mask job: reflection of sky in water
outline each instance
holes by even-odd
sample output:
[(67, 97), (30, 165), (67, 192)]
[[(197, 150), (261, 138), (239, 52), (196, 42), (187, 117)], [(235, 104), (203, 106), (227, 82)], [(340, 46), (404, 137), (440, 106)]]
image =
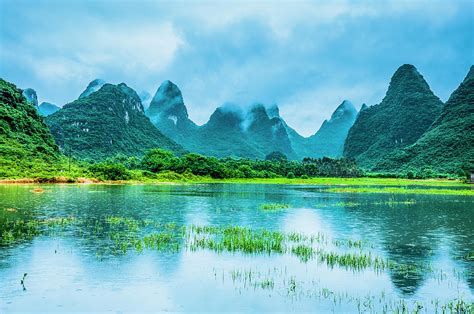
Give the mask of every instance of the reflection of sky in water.
[[(47, 192), (42, 194), (31, 194), (27, 186), (0, 187), (0, 208), (17, 208), (20, 214), (32, 212), (38, 217), (73, 216), (84, 218), (93, 218), (112, 215), (143, 219), (151, 219), (165, 223), (175, 222), (179, 225), (237, 225), (311, 234), (322, 233), (330, 238), (368, 239), (375, 247), (371, 251), (399, 262), (428, 262), (435, 268), (445, 270), (443, 280), (439, 280), (434, 274), (425, 274), (411, 279), (388, 272), (377, 274), (371, 270), (358, 272), (336, 267), (332, 269), (316, 260), (303, 263), (291, 255), (251, 256), (238, 253), (216, 253), (207, 251), (168, 253), (149, 251), (138, 254), (132, 251), (123, 256), (96, 258), (97, 240), (83, 239), (75, 233), (52, 237), (39, 236), (30, 243), (0, 249), (0, 312), (17, 310), (34, 311), (114, 310), (227, 311), (266, 311), (311, 310), (332, 311), (334, 300), (317, 297), (322, 288), (363, 298), (370, 294), (378, 298), (383, 291), (389, 299), (401, 297), (411, 300), (425, 300), (455, 298), (459, 293), (466, 300), (472, 300), (472, 264), (459, 259), (465, 252), (474, 251), (472, 202), (470, 198), (416, 195), (327, 194), (308, 189), (280, 186), (201, 185), (197, 186), (55, 186), (46, 186)], [(253, 272), (256, 282), (269, 278), (274, 280), (274, 289), (268, 290), (248, 286), (243, 280), (232, 280), (232, 271), (249, 271)], [(260, 209), (262, 203), (289, 203), (293, 208), (268, 212)], [(288, 281), (295, 279), (299, 293), (297, 298), (288, 295)], [(337, 311), (356, 311), (358, 307), (342, 302)], [(471, 271), (467, 281), (453, 274), (453, 269), (462, 272)], [(27, 291), (23, 291), (19, 282), (25, 271)], [(331, 250), (342, 250), (330, 245)]]

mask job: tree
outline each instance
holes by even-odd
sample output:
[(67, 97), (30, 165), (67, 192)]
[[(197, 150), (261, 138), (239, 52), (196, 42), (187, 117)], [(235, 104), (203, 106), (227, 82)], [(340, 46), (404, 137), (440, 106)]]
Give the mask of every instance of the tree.
[(283, 153), (279, 151), (274, 151), (266, 155), (265, 160), (270, 161), (284, 161), (288, 160), (287, 156)]
[(169, 170), (173, 165), (175, 163), (179, 162), (179, 158), (175, 157), (172, 152), (161, 149), (150, 149), (145, 155), (142, 160), (142, 167), (147, 170), (154, 172), (159, 172), (165, 170)]

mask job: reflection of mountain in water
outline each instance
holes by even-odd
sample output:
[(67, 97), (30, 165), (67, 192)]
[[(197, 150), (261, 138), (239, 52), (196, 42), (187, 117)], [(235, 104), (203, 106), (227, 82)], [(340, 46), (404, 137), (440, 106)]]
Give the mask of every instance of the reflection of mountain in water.
[[(450, 251), (453, 256), (462, 256), (462, 251), (473, 250), (473, 243), (466, 235), (472, 232), (472, 218), (468, 211), (464, 202), (452, 202), (459, 197), (448, 197), (440, 203), (440, 196), (422, 195), (401, 195), (379, 194), (375, 195), (359, 194), (345, 195), (344, 202), (360, 203), (360, 206), (346, 206), (346, 219), (353, 219), (363, 233), (375, 239), (380, 241), (389, 259), (401, 264), (427, 265), (433, 262), (434, 252), (438, 250), (442, 240), (453, 241)], [(390, 275), (392, 282), (400, 292), (406, 295), (414, 294), (423, 283), (426, 278), (426, 274), (420, 273), (391, 271)], [(472, 269), (470, 265), (463, 265), (471, 270), (468, 280), (468, 284), (473, 287)]]

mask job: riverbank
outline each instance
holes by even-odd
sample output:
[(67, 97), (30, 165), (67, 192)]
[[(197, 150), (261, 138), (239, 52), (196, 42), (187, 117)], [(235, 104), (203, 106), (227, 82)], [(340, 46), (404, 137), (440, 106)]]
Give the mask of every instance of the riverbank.
[(301, 179), (303, 178), (245, 178), (217, 179), (206, 177), (193, 176), (192, 178), (174, 180), (169, 178), (157, 179), (131, 180), (119, 180), (115, 181), (107, 180), (99, 180), (95, 178), (81, 178), (71, 179), (63, 177), (45, 178), (0, 179), (0, 184), (171, 184), (200, 184), (204, 183), (209, 184), (219, 183), (232, 184), (275, 184), (298, 185), (312, 185), (335, 186), (409, 186), (450, 187), (468, 187), (472, 186), (459, 180), (435, 179), (411, 179), (389, 178), (370, 178), (366, 177), (356, 178), (346, 178), (324, 177)]

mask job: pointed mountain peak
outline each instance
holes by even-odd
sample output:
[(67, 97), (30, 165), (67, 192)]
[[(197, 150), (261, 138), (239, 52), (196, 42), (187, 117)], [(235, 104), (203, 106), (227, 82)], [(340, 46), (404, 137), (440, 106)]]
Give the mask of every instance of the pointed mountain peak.
[(353, 103), (348, 100), (343, 100), (343, 101), (338, 107), (335, 111), (340, 110), (357, 111)]
[(26, 88), (25, 90), (24, 88), (22, 95), (26, 98), (27, 102), (37, 108), (38, 107), (38, 103), (37, 94), (35, 90), (31, 88)]
[(152, 101), (160, 101), (163, 97), (170, 98), (181, 98), (182, 101), (182, 94), (178, 86), (169, 80), (165, 80), (159, 87), (157, 91), (154, 96)]
[(345, 116), (353, 116), (355, 117), (357, 113), (357, 110), (354, 105), (350, 101), (346, 100), (344, 100), (336, 109), (331, 116), (331, 121), (337, 119), (341, 118)]
[(209, 120), (206, 124), (209, 127), (214, 127), (227, 129), (228, 128), (240, 128), (240, 124), (243, 122), (242, 112), (240, 108), (234, 104), (227, 103), (215, 109)]
[(172, 116), (174, 120), (175, 119), (188, 119), (188, 115), (186, 107), (180, 90), (177, 85), (166, 79), (159, 87), (150, 103), (149, 107), (147, 111), (147, 116), (154, 117), (157, 122), (159, 120), (158, 115), (162, 115), (165, 120)]
[(279, 108), (277, 104), (272, 104), (274, 105), (270, 105), (267, 109), (267, 113), (268, 115), (271, 119), (275, 118), (279, 118), (280, 117), (279, 112)]
[(114, 105), (113, 108), (117, 110), (123, 110), (139, 112), (143, 115), (144, 110), (142, 105), (140, 99), (135, 91), (124, 83), (116, 85), (108, 83), (104, 83), (98, 91), (93, 93), (88, 96), (80, 98), (81, 99), (90, 98), (95, 100), (93, 101), (101, 100), (106, 98), (112, 101)]
[(359, 112), (360, 112), (368, 108), (368, 106), (364, 103), (363, 103)]
[(408, 64), (404, 64), (397, 69), (393, 75), (391, 79), (387, 93), (387, 97), (403, 95), (407, 95), (407, 93), (414, 92), (418, 93), (421, 92), (433, 94), (424, 78), (417, 70), (413, 65)]
[(260, 103), (254, 103), (250, 108), (249, 114), (258, 115), (263, 115), (268, 116), (267, 113), (266, 109), (264, 105)]
[(466, 83), (474, 79), (474, 65), (471, 65), (470, 69), (463, 82), (463, 83), (467, 84)]
[(82, 98), (86, 97), (95, 92), (99, 90), (102, 86), (106, 84), (106, 83), (104, 80), (100, 79), (96, 79), (92, 81), (91, 81), (83, 92), (80, 94), (79, 99)]
[(405, 64), (401, 66), (400, 66), (395, 72), (392, 78), (392, 81), (396, 80), (409, 79), (415, 79), (424, 80), (422, 76), (418, 71), (415, 66), (414, 66), (410, 64)]

